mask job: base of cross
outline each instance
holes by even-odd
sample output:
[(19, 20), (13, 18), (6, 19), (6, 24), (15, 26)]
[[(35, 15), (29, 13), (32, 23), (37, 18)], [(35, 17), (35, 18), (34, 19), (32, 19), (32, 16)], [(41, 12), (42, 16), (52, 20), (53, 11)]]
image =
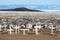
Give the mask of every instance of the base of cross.
[(57, 36), (57, 34), (49, 34), (52, 36)]
[(57, 36), (60, 37), (60, 35)]
[(36, 35), (40, 35), (38, 32)]

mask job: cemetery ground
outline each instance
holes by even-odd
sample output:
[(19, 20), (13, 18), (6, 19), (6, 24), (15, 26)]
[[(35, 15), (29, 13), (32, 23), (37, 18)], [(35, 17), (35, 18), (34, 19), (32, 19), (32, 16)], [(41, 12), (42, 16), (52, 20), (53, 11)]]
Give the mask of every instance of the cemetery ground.
[(2, 32), (1, 30), (0, 35), (0, 40), (60, 40), (60, 36), (57, 35), (60, 35), (60, 32), (56, 32), (54, 29), (54, 34), (56, 35), (52, 35), (51, 36), (50, 31), (49, 29), (42, 28), (41, 30), (40, 28), (39, 35), (35, 35), (35, 32), (30, 31), (28, 34), (26, 31), (26, 35), (23, 35), (22, 32), (21, 32), (17, 34), (14, 33), (14, 31), (12, 35), (11, 35), (7, 32), (6, 31)]
[[(13, 24), (15, 24), (16, 21), (17, 20), (17, 22), (22, 21), (20, 20), (20, 16), (21, 18), (24, 18), (23, 22), (28, 19), (25, 19), (25, 18), (28, 18), (30, 20), (29, 18), (32, 18), (32, 20), (33, 22), (36, 21), (36, 19), (39, 19), (38, 21), (42, 22), (43, 23), (44, 22), (45, 23), (46, 21), (53, 21), (54, 22), (55, 19), (58, 20), (58, 22), (60, 22), (60, 15), (59, 14), (60, 14), (60, 12), (58, 12), (59, 14), (52, 14), (52, 13), (48, 14), (48, 12), (10, 12), (10, 11), (5, 11), (4, 13), (3, 11), (0, 11), (0, 15), (2, 18), (0, 18), (1, 19), (3, 18), (3, 21), (7, 21), (7, 22), (14, 22)], [(60, 40), (60, 32), (57, 32), (54, 30), (54, 34), (53, 35), (51, 35), (51, 30), (49, 29), (42, 28), (39, 30), (39, 35), (36, 35), (35, 32), (31, 31), (29, 33), (26, 31), (26, 34), (24, 36), (21, 30), (17, 35), (14, 31), (11, 35), (7, 31), (2, 31), (0, 32), (0, 40)], [(8, 19), (9, 21), (5, 20)], [(46, 19), (46, 16), (48, 19)], [(53, 19), (53, 20), (50, 20), (50, 19)], [(17, 20), (18, 18), (19, 20)], [(31, 13), (29, 14), (29, 13)], [(32, 14), (32, 13), (34, 13)], [(47, 13), (45, 14), (45, 13)], [(26, 15), (26, 14), (28, 14)], [(6, 17), (8, 17), (6, 18)], [(55, 12), (54, 12), (55, 13)], [(12, 14), (11, 13), (12, 13)], [(17, 13), (18, 13), (18, 14)], [(43, 15), (44, 14), (44, 15)], [(47, 15), (48, 15), (48, 16)], [(45, 22), (44, 21), (45, 21)], [(56, 21), (57, 22), (57, 21)], [(60, 26), (59, 26), (60, 27)]]

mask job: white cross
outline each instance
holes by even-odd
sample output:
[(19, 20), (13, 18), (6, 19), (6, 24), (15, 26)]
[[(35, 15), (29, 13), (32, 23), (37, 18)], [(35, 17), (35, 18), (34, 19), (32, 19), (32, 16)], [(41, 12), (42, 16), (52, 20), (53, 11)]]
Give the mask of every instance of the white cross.
[[(28, 29), (32, 29), (32, 24), (28, 24), (27, 27)], [(30, 32), (30, 30), (27, 31)]]
[(20, 32), (19, 31), (20, 27), (16, 25), (16, 27), (14, 27), (15, 31), (16, 34)]
[(6, 32), (6, 28), (7, 26), (8, 25), (4, 24), (4, 29)]
[(54, 28), (52, 23), (50, 23), (49, 27), (51, 30), (51, 34), (53, 34), (53, 30)]
[(13, 27), (8, 27), (10, 28), (6, 30), (10, 32), (10, 36), (12, 33), (12, 31), (15, 31), (11, 28)]
[(53, 34), (53, 25), (51, 25), (51, 34)]
[(38, 32), (41, 27), (42, 26), (36, 26), (38, 25), (34, 26), (36, 35), (40, 34)]
[(36, 25), (35, 27), (35, 32), (37, 36), (38, 34), (38, 29)]
[(2, 31), (1, 27), (2, 28), (3, 27), (0, 23), (0, 31)]
[(19, 29), (23, 31), (23, 35), (25, 35), (26, 31), (30, 30), (28, 29)]

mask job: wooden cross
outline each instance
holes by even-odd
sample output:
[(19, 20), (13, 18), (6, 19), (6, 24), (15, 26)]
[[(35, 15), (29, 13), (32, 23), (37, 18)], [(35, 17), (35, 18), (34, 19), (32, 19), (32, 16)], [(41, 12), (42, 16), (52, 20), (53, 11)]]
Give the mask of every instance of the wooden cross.
[(15, 31), (11, 28), (13, 27), (8, 27), (10, 28), (6, 31), (9, 31), (10, 35), (12, 34), (12, 31)]
[(23, 35), (25, 35), (26, 31), (30, 30), (28, 29), (19, 29), (23, 31)]
[(51, 34), (53, 34), (53, 25), (51, 25)]
[(38, 26), (37, 23), (35, 27), (34, 25), (35, 29), (35, 31), (36, 35), (40, 35), (39, 34), (38, 32), (41, 27), (41, 25)]
[(5, 23), (4, 25), (4, 29), (6, 32), (7, 27), (6, 29), (7, 25)]
[(16, 25), (16, 27), (14, 27), (15, 31), (16, 34), (20, 32), (19, 31), (20, 27)]
[(0, 23), (0, 25), (0, 31), (2, 31), (1, 29), (2, 27)]

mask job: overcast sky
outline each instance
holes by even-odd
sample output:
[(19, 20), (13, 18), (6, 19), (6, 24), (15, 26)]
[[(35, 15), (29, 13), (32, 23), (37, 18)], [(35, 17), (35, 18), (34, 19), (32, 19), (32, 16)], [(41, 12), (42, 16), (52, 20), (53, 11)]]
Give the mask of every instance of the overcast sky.
[[(47, 4), (51, 6), (52, 5), (58, 5), (58, 6), (54, 6), (56, 9), (60, 9), (60, 0), (0, 0), (0, 8), (7, 8), (7, 6), (1, 6), (4, 5), (24, 5), (29, 8), (33, 8), (34, 10), (34, 8), (39, 9), (40, 7), (36, 5), (41, 5), (42, 4), (47, 5)], [(45, 9), (47, 8), (46, 6)], [(12, 9), (12, 6), (11, 7)], [(9, 8), (9, 7), (8, 6), (8, 8)], [(43, 8), (44, 8), (44, 7), (43, 6)], [(50, 7), (49, 6), (49, 8), (50, 8)], [(59, 6), (59, 8), (58, 7)], [(56, 8), (56, 7), (57, 7), (57, 8)]]

